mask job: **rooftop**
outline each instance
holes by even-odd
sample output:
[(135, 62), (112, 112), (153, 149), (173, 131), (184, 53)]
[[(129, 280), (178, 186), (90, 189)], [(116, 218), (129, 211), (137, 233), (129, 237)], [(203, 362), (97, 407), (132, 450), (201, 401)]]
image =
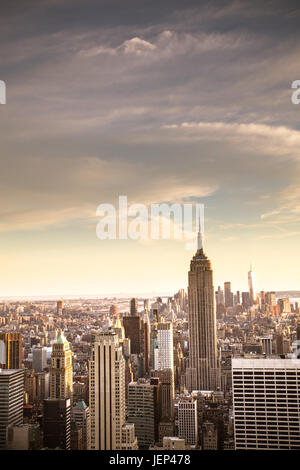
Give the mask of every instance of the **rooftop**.
[(234, 358), (232, 360), (232, 368), (235, 369), (300, 369), (300, 359), (291, 359), (269, 358), (261, 358), (254, 359)]
[(15, 373), (20, 371), (24, 372), (23, 369), (1, 369), (0, 367), (0, 375), (11, 375), (15, 374)]
[(74, 408), (76, 409), (80, 409), (83, 410), (87, 408), (87, 406), (84, 401), (85, 400), (79, 400), (76, 404)]

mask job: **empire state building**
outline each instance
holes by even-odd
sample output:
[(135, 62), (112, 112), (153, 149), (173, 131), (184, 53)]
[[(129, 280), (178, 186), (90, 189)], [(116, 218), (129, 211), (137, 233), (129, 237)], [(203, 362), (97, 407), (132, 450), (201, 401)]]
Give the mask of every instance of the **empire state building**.
[(189, 302), (189, 367), (187, 370), (187, 387), (190, 392), (194, 390), (217, 390), (220, 386), (220, 372), (218, 360), (216, 328), (216, 318), (214, 306), (213, 272), (210, 261), (204, 252), (203, 245), (203, 236), (200, 230), (198, 234), (197, 251), (190, 263), (188, 294)]

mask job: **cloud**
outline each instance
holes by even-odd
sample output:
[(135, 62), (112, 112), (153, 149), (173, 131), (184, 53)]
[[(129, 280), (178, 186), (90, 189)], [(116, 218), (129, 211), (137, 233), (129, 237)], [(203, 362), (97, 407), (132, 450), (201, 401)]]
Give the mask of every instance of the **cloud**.
[(267, 239), (277, 240), (289, 238), (293, 237), (297, 237), (300, 235), (300, 231), (289, 232), (287, 231), (286, 233), (274, 234), (274, 233), (267, 235), (267, 234), (257, 237), (257, 240), (269, 240)]
[(230, 51), (242, 49), (249, 46), (249, 42), (254, 45), (257, 40), (253, 35), (253, 37), (238, 33), (230, 33), (224, 34), (215, 32), (211, 33), (190, 33), (178, 32), (170, 30), (164, 30), (158, 34), (150, 41), (140, 37), (135, 37), (125, 40), (120, 44), (114, 47), (109, 46), (103, 43), (86, 49), (79, 49), (78, 55), (84, 57), (89, 58), (102, 55), (109, 55), (117, 57), (124, 56), (128, 59), (128, 55), (144, 57), (148, 60), (155, 61), (170, 59), (187, 54), (192, 57), (198, 54), (218, 52), (226, 50)]
[(187, 139), (207, 139), (212, 135), (216, 141), (227, 139), (234, 143), (241, 141), (248, 141), (248, 148), (282, 157), (287, 155), (292, 156), (296, 160), (300, 161), (300, 132), (296, 130), (290, 129), (284, 126), (272, 126), (263, 124), (247, 123), (204, 122), (184, 122), (180, 124), (163, 125), (163, 128), (168, 129), (181, 130), (183, 136), (187, 136)]
[(265, 219), (275, 215), (280, 214), (280, 210), (273, 210), (271, 211), (263, 214), (262, 213), (260, 217), (262, 218), (260, 219)]
[[(196, 4), (190, 9), (177, 4), (159, 11), (151, 7), (148, 13), (155, 21), (146, 22), (128, 13), (124, 22), (116, 11), (111, 18), (108, 8), (103, 10), (100, 21), (107, 15), (108, 22), (95, 26), (90, 2), (86, 12), (90, 22), (88, 26), (83, 19), (80, 28), (58, 22), (46, 29), (22, 30), (7, 41), (1, 53), (4, 74), (8, 77), (8, 104), (1, 119), (3, 159), (0, 163), (1, 201), (8, 200), (12, 212), (21, 206), (47, 210), (70, 210), (74, 207), (95, 207), (103, 201), (114, 201), (121, 192), (136, 202), (178, 201), (187, 198), (206, 198), (221, 209), (220, 217), (231, 217), (237, 210), (242, 220), (246, 217), (240, 208), (247, 204), (256, 219), (271, 220), (280, 209), (284, 189), (296, 185), (299, 172), (299, 132), (297, 128), (297, 110), (290, 103), (290, 81), (295, 78), (299, 48), (292, 34), (275, 34), (268, 21), (274, 22), (279, 11), (282, 17), (287, 17), (291, 31), (294, 23), (287, 6), (265, 7), (266, 21), (264, 29), (258, 20), (262, 7), (255, 1), (250, 9), (237, 2), (230, 2), (226, 5)], [(65, 6), (58, 3), (52, 8), (50, 2), (45, 4), (55, 19)], [(72, 12), (75, 23), (79, 2)], [(11, 21), (21, 22), (22, 18), (16, 14)], [(295, 198), (292, 210), (296, 211), (298, 203)], [(267, 192), (270, 199), (263, 199)], [(0, 208), (6, 209), (3, 201)]]
[(156, 46), (147, 41), (144, 40), (137, 37), (125, 41), (121, 47), (123, 50), (125, 54), (133, 54), (140, 55), (156, 49)]
[(46, 229), (52, 226), (60, 227), (65, 226), (75, 221), (85, 221), (95, 216), (94, 211), (87, 207), (73, 207), (75, 208), (70, 208), (54, 210), (40, 210), (34, 209), (30, 210), (5, 212), (0, 212), (0, 232), (31, 230), (37, 230)]

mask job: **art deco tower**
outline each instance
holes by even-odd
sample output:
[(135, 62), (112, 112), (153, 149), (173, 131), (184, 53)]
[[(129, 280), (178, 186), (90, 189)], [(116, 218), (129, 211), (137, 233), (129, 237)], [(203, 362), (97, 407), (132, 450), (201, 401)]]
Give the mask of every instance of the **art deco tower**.
[(121, 450), (124, 448), (127, 450), (135, 450), (137, 447), (137, 442), (134, 431), (130, 428), (126, 427), (125, 404), (125, 360), (123, 356), (118, 336), (113, 332), (109, 331), (105, 331), (98, 334), (93, 344), (91, 360), (89, 362), (89, 394), (90, 416), (90, 428), (91, 450)]
[(196, 390), (217, 390), (220, 386), (220, 370), (218, 364), (216, 329), (216, 318), (214, 306), (213, 272), (210, 261), (204, 252), (203, 245), (203, 236), (199, 230), (198, 237), (197, 251), (191, 261), (189, 275), (189, 286), (188, 290), (189, 302), (189, 368), (187, 371), (187, 386), (189, 391)]
[(72, 352), (69, 343), (64, 336), (62, 332), (52, 347), (51, 361), (50, 378), (50, 398), (61, 399), (65, 399), (70, 398), (72, 404), (73, 390), (73, 379), (72, 356)]

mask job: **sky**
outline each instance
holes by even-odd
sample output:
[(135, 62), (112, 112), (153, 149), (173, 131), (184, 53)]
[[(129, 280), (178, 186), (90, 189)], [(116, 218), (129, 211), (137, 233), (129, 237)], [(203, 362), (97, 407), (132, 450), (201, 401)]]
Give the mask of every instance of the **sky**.
[(215, 287), (231, 280), (233, 290), (247, 291), (247, 272), (251, 262), (255, 272), (257, 290), (299, 290), (300, 192), (300, 106), (291, 103), (292, 82), (300, 78), (300, 8), (296, 1), (252, 1), (106, 0), (29, 0), (25, 2), (2, 0), (1, 5), (0, 30), (0, 80), (6, 81), (7, 103), (0, 106), (0, 296), (60, 295), (156, 292), (174, 292), (187, 286), (187, 276), (193, 251), (187, 250), (182, 240), (100, 240), (96, 237), (97, 208), (102, 202), (117, 205), (119, 195), (127, 195), (129, 204), (201, 202), (205, 207), (205, 250), (212, 262)]

